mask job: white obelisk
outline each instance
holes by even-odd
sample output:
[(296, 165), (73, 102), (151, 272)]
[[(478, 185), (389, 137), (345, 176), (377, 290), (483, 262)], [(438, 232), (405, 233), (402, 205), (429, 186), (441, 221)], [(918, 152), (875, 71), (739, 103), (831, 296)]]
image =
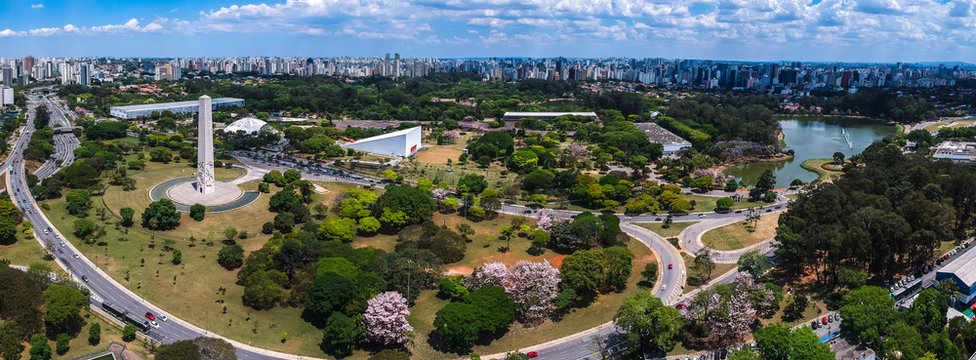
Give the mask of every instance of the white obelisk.
[(198, 140), (198, 152), (197, 191), (202, 194), (209, 194), (213, 193), (215, 189), (214, 168), (213, 128), (212, 119), (212, 102), (209, 96), (205, 95), (199, 98)]

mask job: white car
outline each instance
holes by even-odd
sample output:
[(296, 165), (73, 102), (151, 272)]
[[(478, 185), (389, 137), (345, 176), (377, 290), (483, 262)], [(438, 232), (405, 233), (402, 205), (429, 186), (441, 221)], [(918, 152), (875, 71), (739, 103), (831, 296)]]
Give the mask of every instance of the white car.
[(159, 324), (155, 321), (149, 321), (149, 323), (152, 327), (157, 328), (159, 328)]
[(164, 315), (161, 314), (157, 316), (161, 321), (165, 322), (169, 319)]
[(73, 256), (73, 257), (77, 259), (81, 257), (79, 255), (78, 253), (74, 253)]

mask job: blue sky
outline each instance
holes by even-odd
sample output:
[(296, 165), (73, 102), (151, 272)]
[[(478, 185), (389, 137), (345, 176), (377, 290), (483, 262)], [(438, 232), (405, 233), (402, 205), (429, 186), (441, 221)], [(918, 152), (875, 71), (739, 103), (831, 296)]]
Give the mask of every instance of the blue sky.
[(507, 0), (342, 0), (186, 1), (0, 0), (0, 56), (132, 56), (141, 57), (254, 56), (380, 56), (398, 51), (404, 57), (566, 56), (577, 57), (663, 57), (747, 60), (856, 61), (976, 61), (976, 0)]

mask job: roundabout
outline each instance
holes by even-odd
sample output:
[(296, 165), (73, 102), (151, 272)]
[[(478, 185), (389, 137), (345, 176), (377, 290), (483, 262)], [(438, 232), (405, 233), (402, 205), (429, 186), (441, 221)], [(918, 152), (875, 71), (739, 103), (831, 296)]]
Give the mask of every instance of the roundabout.
[(261, 192), (253, 191), (243, 191), (231, 182), (215, 182), (214, 192), (205, 196), (200, 196), (196, 189), (196, 177), (184, 177), (165, 181), (154, 186), (149, 192), (149, 196), (152, 201), (156, 201), (166, 198), (171, 199), (179, 212), (189, 212), (192, 205), (199, 203), (207, 208), (207, 213), (218, 213), (236, 210), (252, 203), (259, 198)]

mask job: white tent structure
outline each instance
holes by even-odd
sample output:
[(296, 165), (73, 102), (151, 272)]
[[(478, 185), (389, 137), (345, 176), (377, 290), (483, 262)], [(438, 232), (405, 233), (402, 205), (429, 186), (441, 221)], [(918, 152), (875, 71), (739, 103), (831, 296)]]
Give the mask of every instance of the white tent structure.
[(417, 127), (407, 129), (359, 140), (341, 145), (344, 148), (376, 154), (389, 156), (408, 157), (417, 152), (421, 146), (422, 127)]
[[(222, 130), (227, 133), (235, 133), (239, 131), (243, 131), (247, 134), (251, 134), (258, 133), (263, 128), (268, 125), (266, 122), (256, 118), (248, 117), (235, 121)], [(269, 126), (267, 130), (273, 133), (277, 133), (277, 131)]]

